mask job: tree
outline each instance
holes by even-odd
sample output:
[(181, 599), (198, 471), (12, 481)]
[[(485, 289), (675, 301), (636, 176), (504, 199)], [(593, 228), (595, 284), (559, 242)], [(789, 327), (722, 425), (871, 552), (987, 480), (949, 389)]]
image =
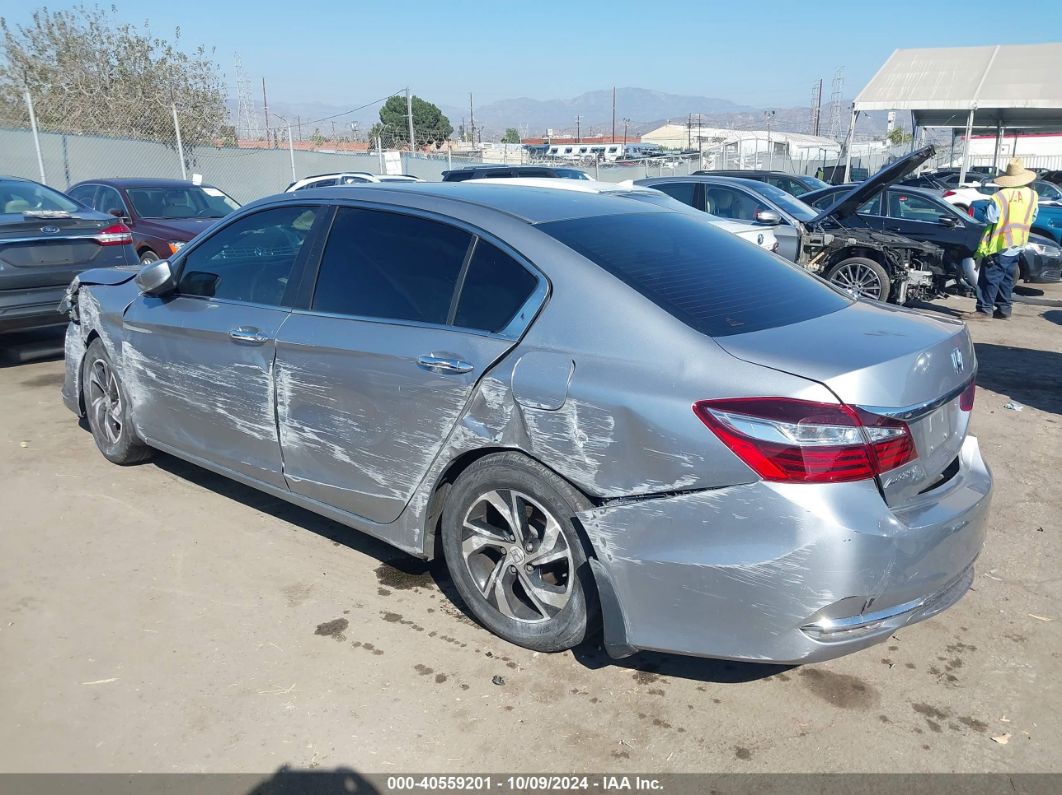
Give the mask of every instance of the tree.
[(900, 145), (911, 142), (913, 140), (913, 136), (905, 132), (903, 128), (897, 126), (886, 136), (887, 140), (893, 145)]
[(109, 13), (98, 7), (77, 6), (63, 11), (36, 10), (29, 25), (13, 27), (0, 17), (0, 115), (24, 116), (24, 91), (30, 91), (39, 126), (44, 129), (158, 140), (173, 144), (172, 105), (176, 105), (184, 144), (213, 143), (220, 136), (228, 115), (220, 73), (211, 56), (202, 46), (190, 54), (179, 50), (180, 30), (168, 38), (155, 37), (146, 26), (141, 29), (120, 21), (113, 5)]
[[(438, 146), (450, 136), (453, 129), (448, 119), (437, 106), (414, 95), (412, 99), (412, 112), (415, 141), (418, 145), (433, 144)], [(394, 145), (409, 144), (407, 105), (405, 96), (396, 95), (389, 98), (379, 110), (380, 124), (370, 129), (370, 139), (374, 140), (377, 135), (382, 138), (385, 146)]]
[(501, 140), (502, 143), (507, 143), (518, 144), (521, 140), (519, 132), (516, 128), (507, 128)]

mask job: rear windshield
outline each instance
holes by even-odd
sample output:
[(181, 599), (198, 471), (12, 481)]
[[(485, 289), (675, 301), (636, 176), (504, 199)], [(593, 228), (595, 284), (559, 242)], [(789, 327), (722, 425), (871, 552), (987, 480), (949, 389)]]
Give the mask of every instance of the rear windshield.
[(9, 214), (19, 214), (29, 212), (60, 212), (71, 213), (81, 209), (79, 204), (61, 193), (38, 183), (19, 180), (0, 180), (0, 213)]
[(540, 229), (593, 262), (695, 330), (713, 337), (727, 336), (793, 324), (841, 310), (850, 304), (851, 300), (797, 266), (713, 226), (705, 217), (690, 213), (662, 212), (612, 215), (551, 222), (538, 225)]

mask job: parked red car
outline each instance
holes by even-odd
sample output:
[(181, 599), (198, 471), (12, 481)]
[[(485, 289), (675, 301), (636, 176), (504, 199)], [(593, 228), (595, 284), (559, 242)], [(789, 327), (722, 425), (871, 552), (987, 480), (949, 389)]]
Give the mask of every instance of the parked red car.
[(183, 180), (140, 178), (85, 180), (72, 187), (66, 194), (81, 204), (122, 219), (132, 231), (134, 248), (142, 263), (168, 258), (199, 233), (241, 205), (217, 187)]

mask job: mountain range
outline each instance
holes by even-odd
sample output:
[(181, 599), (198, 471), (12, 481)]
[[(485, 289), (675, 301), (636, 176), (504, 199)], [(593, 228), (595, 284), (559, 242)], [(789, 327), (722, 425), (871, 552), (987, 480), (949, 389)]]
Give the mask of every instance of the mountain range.
[[(525, 97), (493, 101), (474, 108), (476, 125), (484, 140), (499, 138), (508, 127), (515, 127), (523, 137), (543, 136), (549, 128), (557, 135), (574, 134), (577, 129), (585, 136), (597, 133), (612, 133), (612, 89), (587, 92), (572, 98), (540, 100)], [(766, 126), (765, 109), (717, 97), (675, 94), (643, 88), (616, 88), (616, 134), (622, 134), (625, 119), (629, 119), (628, 130), (632, 136), (644, 133), (669, 121), (685, 124), (690, 115), (699, 116), (702, 125), (740, 129), (762, 129)], [(362, 136), (378, 119), (378, 105), (348, 114), (349, 107), (310, 102), (277, 102), (271, 106), (271, 115), (278, 113), (293, 121), (301, 120), (303, 137), (310, 137), (316, 128), (326, 137), (332, 134), (332, 124), (339, 135), (349, 135), (355, 121)], [(807, 105), (773, 109), (772, 128), (780, 131), (810, 132), (811, 111)], [(469, 119), (469, 108), (436, 102), (456, 130)], [(859, 121), (859, 133), (883, 132), (885, 128), (885, 114), (873, 114)], [(847, 129), (849, 100), (843, 100), (841, 107), (839, 136)], [(825, 135), (829, 128), (829, 108), (825, 105), (821, 110), (820, 132)], [(271, 126), (277, 126), (277, 119), (271, 118)]]

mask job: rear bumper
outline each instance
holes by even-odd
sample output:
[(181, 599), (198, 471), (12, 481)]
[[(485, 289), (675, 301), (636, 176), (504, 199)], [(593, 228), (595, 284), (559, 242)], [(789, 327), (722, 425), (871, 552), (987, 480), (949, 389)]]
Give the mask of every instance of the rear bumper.
[(58, 306), (66, 290), (65, 286), (55, 287), (0, 290), (0, 333), (12, 331), (50, 327), (62, 325), (67, 322), (66, 316), (59, 313)]
[(1027, 248), (1022, 254), (1025, 264), (1024, 282), (1033, 283), (1052, 283), (1062, 281), (1062, 257), (1047, 257)]
[(821, 485), (755, 483), (741, 486), (606, 506), (579, 515), (597, 555), (593, 568), (601, 586), (607, 642), (614, 654), (644, 649), (711, 657), (784, 663), (808, 663), (837, 657), (879, 642), (900, 627), (926, 619), (954, 604), (969, 589), (975, 560), (983, 546), (992, 481), (973, 437), (968, 437), (961, 452), (959, 471), (953, 478), (903, 509), (889, 509), (872, 482)]

